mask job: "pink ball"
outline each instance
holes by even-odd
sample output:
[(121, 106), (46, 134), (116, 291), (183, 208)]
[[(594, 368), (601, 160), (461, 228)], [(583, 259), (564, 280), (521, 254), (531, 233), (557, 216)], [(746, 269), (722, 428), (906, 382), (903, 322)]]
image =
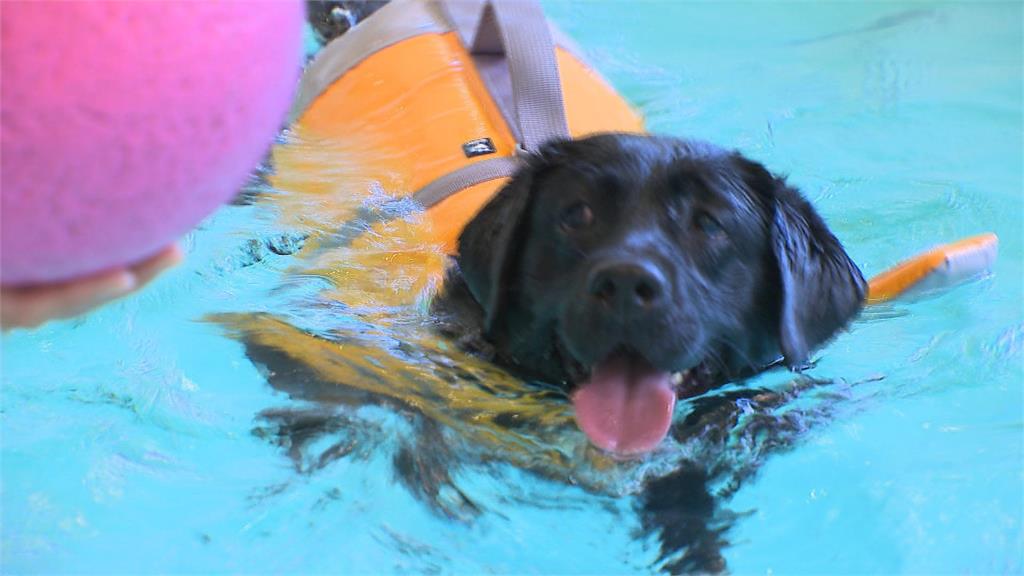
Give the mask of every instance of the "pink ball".
[(69, 2), (2, 2), (2, 79), (0, 199), (0, 282), (6, 285), (52, 282), (140, 261), (175, 240), (235, 194), (266, 152), (283, 119), (297, 82), (302, 57), (303, 5), (301, 0), (230, 2), (199, 1), (123, 2), (92, 0)]

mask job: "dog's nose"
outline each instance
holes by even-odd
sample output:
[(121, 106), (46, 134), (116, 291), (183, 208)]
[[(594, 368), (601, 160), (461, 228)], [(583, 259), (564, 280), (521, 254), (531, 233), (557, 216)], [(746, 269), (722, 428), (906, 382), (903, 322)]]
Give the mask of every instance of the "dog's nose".
[(664, 276), (657, 267), (645, 262), (619, 262), (607, 263), (597, 266), (591, 272), (588, 279), (588, 290), (590, 298), (607, 307), (625, 316), (635, 315), (659, 307), (666, 295), (666, 282)]

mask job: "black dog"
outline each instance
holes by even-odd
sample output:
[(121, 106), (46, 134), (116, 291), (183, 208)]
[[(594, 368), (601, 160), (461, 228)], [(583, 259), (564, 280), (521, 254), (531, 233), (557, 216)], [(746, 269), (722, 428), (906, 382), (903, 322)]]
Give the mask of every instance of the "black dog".
[[(667, 435), (676, 398), (692, 398), (672, 431), (673, 441), (687, 447), (686, 456), (671, 473), (654, 474), (637, 500), (642, 528), (659, 534), (663, 567), (672, 572), (717, 572), (725, 569), (721, 550), (731, 518), (719, 506), (769, 453), (792, 446), (808, 427), (830, 419), (831, 405), (793, 408), (792, 399), (823, 383), (802, 376), (782, 390), (742, 389), (704, 393), (782, 362), (797, 370), (860, 310), (866, 288), (861, 274), (815, 211), (796, 190), (755, 162), (712, 145), (656, 136), (609, 134), (545, 145), (463, 230), (457, 260), (431, 310), (438, 329), (465, 348), (524, 379), (548, 383), (534, 389), (516, 380), (513, 389), (486, 363), (433, 346), (433, 340), (390, 334), (389, 345), (348, 332), (302, 331), (284, 320), (263, 315), (225, 315), (216, 319), (241, 339), (252, 362), (265, 367), (268, 384), (296, 399), (315, 402), (315, 407), (291, 406), (264, 411), (255, 433), (286, 446), (298, 469), (309, 473), (379, 442), (371, 428), (334, 406), (385, 405), (409, 418), (414, 433), (399, 440), (393, 463), (397, 479), (433, 509), (455, 519), (481, 513), (471, 495), (460, 491), (455, 471), (480, 459), (474, 450), (546, 477), (577, 482), (586, 489), (601, 491), (600, 485), (586, 483), (587, 462), (555, 450), (541, 438), (564, 438), (571, 421), (536, 412), (572, 397), (578, 423), (594, 445), (619, 455), (649, 451)], [(350, 5), (371, 10), (379, 3), (310, 2), (311, 21), (323, 40), (338, 35), (359, 18)], [(321, 453), (314, 447), (323, 436), (335, 440)], [(408, 360), (408, 370), (393, 363)]]
[(446, 332), (481, 350), (489, 348), (492, 359), (523, 377), (560, 385), (573, 397), (578, 422), (596, 446), (620, 453), (644, 452), (658, 444), (668, 430), (676, 397), (690, 397), (734, 379), (753, 374), (781, 360), (793, 370), (804, 365), (811, 350), (827, 341), (860, 310), (866, 289), (862, 275), (812, 207), (797, 191), (753, 161), (711, 145), (664, 137), (610, 134), (574, 141), (549, 143), (470, 223), (461, 235), (459, 255), (445, 292), (435, 303)]
[[(732, 517), (717, 505), (754, 472), (767, 455), (795, 444), (808, 429), (831, 419), (832, 404), (793, 407), (794, 398), (828, 383), (801, 377), (783, 389), (737, 389), (705, 394), (708, 390), (782, 362), (796, 370), (859, 311), (864, 295), (864, 278), (805, 198), (757, 163), (711, 145), (655, 136), (608, 134), (545, 145), (463, 230), (457, 260), (432, 307), (433, 325), (464, 348), (525, 379), (547, 383), (535, 388), (503, 375), (488, 364), (444, 348), (432, 334), (392, 332), (383, 340), (346, 331), (309, 333), (270, 315), (224, 315), (214, 318), (242, 341), (252, 362), (265, 368), (268, 384), (297, 400), (316, 403), (312, 410), (302, 404), (264, 411), (256, 433), (286, 447), (298, 470), (309, 473), (379, 443), (371, 426), (352, 421), (352, 412), (337, 406), (385, 405), (409, 418), (414, 434), (401, 440), (393, 459), (396, 477), (435, 511), (462, 520), (481, 512), (472, 495), (460, 491), (453, 471), (480, 461), (503, 460), (548, 478), (574, 481), (589, 490), (603, 490), (585, 475), (606, 473), (553, 448), (571, 423), (537, 407), (557, 408), (567, 395), (573, 399), (577, 421), (594, 445), (619, 454), (643, 452), (659, 444), (668, 431), (676, 398), (691, 398), (672, 431), (673, 441), (688, 451), (672, 472), (651, 477), (637, 503), (642, 527), (659, 535), (664, 567), (673, 572), (718, 572), (726, 567), (721, 552)], [(324, 436), (335, 440), (323, 453), (314, 448)], [(540, 454), (522, 450), (524, 445), (543, 448)]]
[[(859, 271), (804, 197), (757, 163), (712, 145), (656, 136), (609, 134), (544, 146), (464, 229), (456, 262), (432, 308), (436, 328), (469, 350), (525, 379), (549, 383), (531, 392), (509, 387), (498, 375), (434, 345), (433, 339), (388, 339), (395, 348), (345, 332), (309, 334), (280, 319), (261, 315), (225, 315), (215, 319), (239, 337), (253, 362), (264, 367), (269, 384), (293, 398), (316, 403), (314, 409), (292, 406), (264, 411), (257, 433), (286, 447), (298, 469), (308, 473), (375, 443), (371, 427), (351, 421), (351, 413), (334, 406), (386, 405), (408, 417), (415, 430), (394, 455), (395, 476), (434, 510), (457, 519), (480, 513), (471, 496), (460, 491), (452, 471), (475, 461), (474, 448), (548, 478), (579, 481), (588, 466), (517, 451), (521, 443), (566, 433), (549, 418), (533, 420), (538, 401), (550, 406), (571, 395), (579, 424), (596, 446), (621, 454), (647, 451), (660, 442), (670, 426), (675, 398), (691, 398), (672, 432), (674, 442), (687, 448), (687, 456), (670, 474), (650, 479), (638, 501), (642, 527), (658, 534), (665, 568), (672, 572), (718, 572), (726, 568), (721, 552), (732, 517), (718, 506), (772, 453), (792, 446), (809, 429), (832, 418), (832, 403), (793, 408), (793, 399), (830, 382), (801, 377), (780, 390), (740, 389), (704, 394), (713, 388), (781, 363), (797, 369), (859, 311), (866, 287)], [(313, 447), (324, 436), (336, 441), (318, 455)]]

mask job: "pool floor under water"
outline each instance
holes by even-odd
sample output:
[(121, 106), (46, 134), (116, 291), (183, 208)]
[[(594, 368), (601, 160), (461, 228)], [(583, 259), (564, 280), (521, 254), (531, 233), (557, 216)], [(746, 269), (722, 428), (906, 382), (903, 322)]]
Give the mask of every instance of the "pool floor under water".
[[(616, 462), (589, 452), (578, 433), (563, 427), (572, 415), (543, 389), (520, 384), (458, 354), (422, 330), (422, 308), (361, 310), (323, 298), (324, 278), (293, 271), (302, 226), (282, 226), (272, 199), (224, 208), (184, 240), (188, 260), (143, 293), (76, 320), (3, 336), (0, 513), (0, 559), (4, 573), (649, 573), (694, 567), (694, 559), (718, 553), (733, 573), (1021, 573), (1024, 569), (1024, 267), (1024, 142), (1021, 2), (963, 3), (666, 3), (546, 2), (549, 15), (582, 46), (595, 66), (647, 116), (650, 129), (734, 147), (785, 175), (810, 198), (868, 276), (928, 246), (989, 230), (1000, 235), (1000, 256), (992, 275), (944, 292), (869, 310), (824, 351), (806, 378), (772, 371), (742, 385), (780, 391), (807, 390), (770, 410), (726, 399), (715, 405), (740, 417), (713, 442), (682, 442), (641, 464)], [(236, 336), (249, 330), (310, 342), (310, 362), (331, 364), (318, 375), (289, 373), (330, 387), (352, 374), (366, 375), (356, 388), (393, 401), (320, 405), (277, 390), (269, 351), (255, 364)], [(714, 467), (708, 496), (678, 488), (702, 485), (707, 466), (667, 488), (657, 482), (688, 457)], [(465, 406), (437, 408), (448, 392), (428, 385), (448, 377)], [(667, 505), (652, 512), (637, 489), (646, 478)], [(524, 424), (496, 426), (495, 412), (524, 413)], [(695, 407), (677, 408), (679, 422)]]

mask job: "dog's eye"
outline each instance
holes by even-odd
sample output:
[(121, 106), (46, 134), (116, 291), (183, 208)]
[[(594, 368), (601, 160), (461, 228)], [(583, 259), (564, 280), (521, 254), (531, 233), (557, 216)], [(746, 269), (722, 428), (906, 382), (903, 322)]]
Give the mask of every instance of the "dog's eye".
[(717, 238), (723, 236), (725, 232), (722, 226), (716, 219), (706, 212), (702, 212), (697, 216), (696, 221), (697, 227), (706, 235), (711, 238)]
[(593, 221), (594, 217), (591, 209), (585, 202), (577, 202), (565, 208), (561, 213), (561, 226), (567, 230), (579, 230), (588, 227)]

